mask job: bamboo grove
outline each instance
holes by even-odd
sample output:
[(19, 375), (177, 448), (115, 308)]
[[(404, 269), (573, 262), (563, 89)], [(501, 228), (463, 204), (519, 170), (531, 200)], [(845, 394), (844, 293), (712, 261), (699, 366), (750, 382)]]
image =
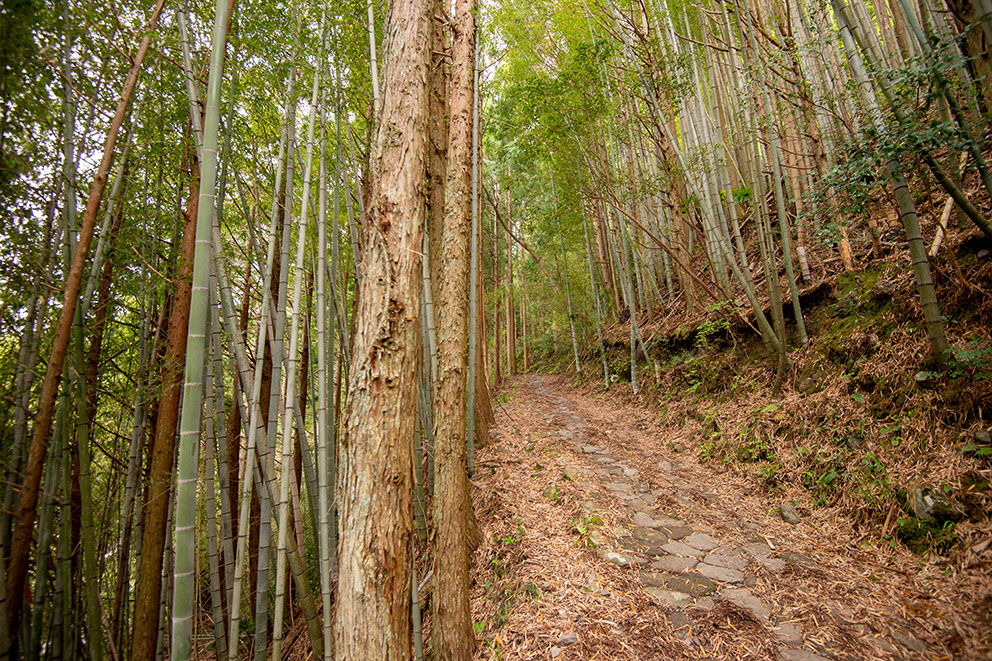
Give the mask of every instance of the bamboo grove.
[[(498, 330), (503, 316), (513, 335), (513, 297), (536, 298), (531, 327), (572, 334), (574, 346), (595, 346), (606, 388), (617, 375), (608, 362), (602, 327), (619, 318), (629, 325), (629, 381), (638, 391), (638, 360), (652, 367), (651, 347), (639, 330), (645, 323), (679, 314), (687, 319), (734, 318), (754, 328), (777, 361), (780, 380), (792, 349), (808, 342), (799, 291), (839, 268), (857, 271), (859, 245), (870, 244), (872, 257), (883, 255), (883, 235), (867, 208), (877, 189), (891, 199), (905, 232), (901, 244), (908, 249), (935, 364), (953, 356), (927, 260), (938, 251), (952, 211), (987, 238), (991, 227), (973, 198), (990, 192), (986, 162), (989, 8), (981, 2), (793, 2), (740, 0), (726, 3), (544, 3), (540, 13), (552, 19), (528, 20), (529, 7), (505, 3), (492, 11), (507, 53), (495, 75), (485, 152), (493, 159), (489, 199), (503, 227), (493, 230), (505, 253), (521, 255), (529, 270), (525, 284), (514, 284), (511, 266), (493, 266), (497, 295), (507, 302), (492, 308)], [(941, 217), (923, 220), (916, 208), (921, 191), (944, 201)], [(580, 369), (579, 352), (562, 349), (557, 365)], [(936, 240), (924, 244), (923, 221), (937, 223)], [(559, 293), (550, 299), (535, 282), (553, 282)], [(567, 289), (569, 282), (583, 292), (578, 302)], [(571, 250), (559, 245), (558, 233), (570, 239)], [(915, 178), (919, 191), (910, 191), (908, 178)]]
[[(929, 267), (953, 212), (991, 238), (992, 226), (973, 198), (992, 189), (986, 160), (992, 6), (983, 0), (736, 0), (732, 2), (556, 0), (476, 6), (475, 1), (378, 3), (243, 0), (200, 5), (21, 1), (4, 5), (0, 195), (7, 210), (0, 305), (3, 491), (0, 513), (0, 656), (7, 658), (404, 658), (469, 659), (476, 649), (469, 599), (471, 559), (479, 534), (468, 491), (477, 448), (486, 443), (493, 414), (488, 385), (538, 366), (602, 374), (607, 388), (617, 378), (607, 358), (605, 328), (623, 322), (629, 329), (629, 378), (635, 394), (653, 358), (640, 328), (667, 315), (736, 317), (754, 324), (781, 384), (793, 349), (807, 342), (800, 289), (829, 268), (858, 269), (860, 247), (879, 252), (884, 238), (864, 210), (872, 189), (885, 189), (902, 224), (934, 363), (949, 359), (956, 339), (945, 328)], [(919, 214), (908, 179), (947, 198), (939, 219)]]

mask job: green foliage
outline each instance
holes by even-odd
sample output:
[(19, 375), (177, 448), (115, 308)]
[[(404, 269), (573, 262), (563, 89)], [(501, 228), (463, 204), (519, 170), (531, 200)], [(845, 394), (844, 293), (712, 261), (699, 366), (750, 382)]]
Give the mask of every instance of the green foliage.
[(896, 537), (913, 552), (919, 554), (924, 554), (931, 551), (942, 554), (946, 553), (960, 543), (960, 538), (955, 531), (955, 526), (954, 522), (949, 521), (942, 525), (932, 524), (913, 517), (906, 516), (899, 519), (896, 526)]
[(598, 515), (586, 515), (579, 517), (572, 517), (570, 524), (574, 530), (578, 533), (579, 538), (575, 543), (576, 546), (596, 546), (589, 538), (589, 535), (596, 526), (602, 525), (603, 521)]
[(719, 317), (716, 319), (708, 319), (700, 324), (696, 330), (696, 336), (695, 343), (698, 348), (705, 349), (709, 347), (710, 340), (715, 336), (726, 333), (730, 330), (730, 320), (729, 316), (732, 306), (731, 301), (726, 300), (713, 303), (707, 307), (707, 311), (711, 313), (715, 312), (729, 315)]

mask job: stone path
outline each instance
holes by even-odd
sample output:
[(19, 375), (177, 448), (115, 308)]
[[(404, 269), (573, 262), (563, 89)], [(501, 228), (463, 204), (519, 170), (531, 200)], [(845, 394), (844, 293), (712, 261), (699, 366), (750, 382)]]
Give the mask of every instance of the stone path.
[[(812, 566), (810, 558), (784, 549), (774, 537), (764, 535), (760, 526), (729, 513), (704, 486), (685, 482), (676, 459), (657, 462), (652, 482), (666, 484), (668, 488), (649, 488), (636, 469), (617, 453), (590, 441), (587, 432), (591, 421), (575, 408), (573, 401), (556, 393), (541, 392), (552, 406), (543, 416), (553, 434), (567, 442), (600, 483), (599, 493), (623, 503), (625, 519), (590, 533), (589, 538), (601, 560), (636, 572), (643, 590), (657, 606), (665, 609), (671, 626), (685, 642), (692, 644), (697, 620), (724, 600), (747, 612), (774, 636), (778, 658), (787, 661), (817, 661), (834, 658), (854, 659), (867, 657), (827, 647), (811, 640), (800, 624), (783, 616), (753, 590), (760, 582), (774, 587), (781, 573), (790, 565)], [(852, 621), (851, 634), (872, 650), (871, 658), (935, 658), (921, 655), (923, 643), (910, 635), (897, 646)], [(745, 542), (726, 540), (727, 528), (742, 532)], [(603, 504), (590, 501), (582, 504), (584, 511), (599, 512)], [(698, 521), (714, 520), (714, 515), (728, 526), (718, 529)], [(827, 614), (836, 621), (845, 614)], [(682, 510), (681, 519), (674, 510)]]
[[(773, 549), (759, 533), (752, 533), (750, 542), (739, 546), (721, 541), (713, 530), (691, 525), (656, 506), (662, 490), (650, 490), (637, 481), (638, 471), (625, 465), (623, 461), (597, 445), (583, 445), (580, 440), (574, 440), (575, 447), (601, 466), (595, 470), (607, 491), (626, 502), (631, 525), (629, 529), (617, 529), (620, 550), (610, 550), (604, 535), (596, 551), (603, 560), (622, 566), (636, 567), (644, 590), (656, 605), (669, 608), (668, 617), (673, 627), (686, 639), (691, 636), (692, 621), (687, 612), (690, 608), (710, 610), (720, 598), (728, 600), (750, 613), (755, 619), (770, 626), (780, 644), (779, 653), (785, 661), (811, 661), (826, 660), (811, 645), (805, 646), (804, 631), (794, 623), (773, 618), (770, 607), (748, 589), (756, 585), (758, 572), (763, 570), (774, 574), (786, 565), (786, 561), (772, 555)], [(670, 464), (658, 467), (672, 480), (677, 481)]]

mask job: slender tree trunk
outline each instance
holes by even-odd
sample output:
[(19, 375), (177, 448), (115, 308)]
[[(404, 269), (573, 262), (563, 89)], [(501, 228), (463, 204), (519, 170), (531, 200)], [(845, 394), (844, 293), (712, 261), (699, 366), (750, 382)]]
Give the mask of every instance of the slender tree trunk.
[(466, 465), (467, 389), (475, 386), (469, 380), (469, 282), (472, 265), (470, 257), (472, 201), (471, 192), (473, 164), (473, 69), (475, 45), (475, 0), (457, 0), (453, 23), (452, 74), (445, 207), (440, 270), (444, 274), (438, 298), (439, 384), (436, 406), (436, 425), (433, 558), (434, 566), (434, 583), (432, 600), (432, 646), (437, 659), (468, 660), (472, 657), (474, 638), (469, 600), (469, 555), (468, 532), (471, 504), (469, 498)]
[(171, 309), (166, 350), (161, 367), (162, 396), (159, 401), (153, 440), (150, 450), (150, 467), (149, 480), (143, 505), (142, 552), (136, 575), (134, 622), (132, 629), (132, 658), (153, 658), (155, 654), (162, 592), (162, 572), (175, 452), (175, 440), (183, 382), (182, 378), (185, 361), (186, 342), (190, 312), (191, 284), (199, 195), (200, 174), (198, 161), (191, 155), (191, 181), (179, 258), (174, 278), (174, 297)]

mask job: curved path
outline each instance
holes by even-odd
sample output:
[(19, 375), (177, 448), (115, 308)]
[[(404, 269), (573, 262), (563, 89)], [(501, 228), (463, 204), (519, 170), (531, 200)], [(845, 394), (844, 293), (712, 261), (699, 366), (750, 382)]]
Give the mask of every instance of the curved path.
[(675, 442), (666, 441), (646, 411), (615, 405), (568, 387), (561, 377), (525, 376), (509, 387), (509, 401), (498, 407), (493, 444), (480, 452), (473, 496), (486, 541), (476, 559), (474, 605), (483, 643), (477, 658), (660, 659), (677, 658), (818, 660), (823, 659), (935, 659), (956, 657), (935, 643), (929, 618), (942, 608), (910, 585), (906, 572), (873, 561), (870, 553), (822, 540), (817, 545), (815, 522), (786, 525), (759, 492), (745, 493), (729, 474), (699, 462)]

